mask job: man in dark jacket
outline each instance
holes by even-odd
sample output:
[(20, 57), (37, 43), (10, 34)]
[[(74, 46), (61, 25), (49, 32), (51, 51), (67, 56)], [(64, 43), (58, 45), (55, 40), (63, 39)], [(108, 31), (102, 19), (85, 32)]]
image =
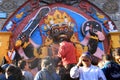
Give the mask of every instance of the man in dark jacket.
[(102, 69), (107, 79), (108, 80), (120, 80), (120, 65), (117, 63), (113, 61), (111, 55), (106, 54), (103, 56), (103, 60), (105, 63)]
[(52, 60), (48, 55), (46, 58), (42, 59), (41, 65), (41, 69), (35, 76), (34, 80), (60, 80), (60, 79), (59, 75), (55, 72), (53, 65)]

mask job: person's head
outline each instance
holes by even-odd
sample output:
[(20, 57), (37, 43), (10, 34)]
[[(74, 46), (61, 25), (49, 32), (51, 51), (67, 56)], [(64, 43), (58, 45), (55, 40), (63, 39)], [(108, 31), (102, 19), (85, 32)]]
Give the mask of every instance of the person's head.
[(0, 73), (4, 73), (4, 71), (2, 67), (0, 65)]
[(14, 75), (16, 69), (15, 66), (11, 65), (7, 67), (5, 73), (6, 78), (7, 78), (12, 75)]
[(7, 67), (6, 70), (5, 75), (8, 80), (9, 76), (12, 76), (14, 78), (12, 79), (18, 80), (22, 80), (23, 78), (22, 73), (19, 67), (13, 66), (15, 65), (11, 65)]
[(48, 57), (43, 58), (41, 62), (41, 68), (45, 68), (46, 69), (50, 72), (53, 70), (53, 66), (51, 57), (47, 56)]
[(25, 69), (29, 69), (29, 67), (28, 63), (24, 60), (20, 60), (19, 62), (18, 60), (18, 67), (23, 70)]
[(116, 53), (115, 57), (114, 55), (115, 60), (119, 65), (120, 63), (120, 53)]
[(112, 54), (114, 61), (118, 63), (119, 65), (120, 63), (120, 47), (113, 49)]
[(13, 76), (11, 77), (15, 80), (23, 80), (24, 76), (23, 78), (22, 72), (19, 67), (18, 67), (14, 65), (11, 65), (7, 67), (6, 70), (5, 75), (8, 80), (9, 76)]
[(11, 64), (4, 64), (1, 66), (5, 73), (6, 68)]
[(98, 66), (98, 64), (100, 60), (100, 59), (95, 56), (92, 56), (92, 62), (91, 63), (96, 66)]
[(113, 60), (112, 56), (109, 54), (104, 54), (102, 57), (103, 61), (109, 61)]
[(88, 52), (86, 52), (81, 55), (82, 61), (83, 66), (89, 67), (91, 65), (92, 57), (91, 59), (91, 54)]

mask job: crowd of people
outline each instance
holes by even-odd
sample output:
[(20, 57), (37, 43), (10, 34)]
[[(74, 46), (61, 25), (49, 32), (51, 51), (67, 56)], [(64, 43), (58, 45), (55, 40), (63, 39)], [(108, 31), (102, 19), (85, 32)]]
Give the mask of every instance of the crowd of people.
[(91, 62), (93, 61), (92, 54), (89, 52), (88, 51), (83, 53), (82, 54), (79, 59), (78, 61), (77, 61), (75, 53), (75, 47), (73, 43), (67, 40), (63, 39), (62, 39), (59, 45), (58, 53), (55, 57), (55, 59), (54, 60), (51, 56), (47, 56), (39, 61), (40, 66), (39, 64), (38, 72), (35, 74), (32, 73), (28, 63), (26, 59), (22, 59), (18, 60), (17, 64), (11, 63), (2, 64), (0, 67), (0, 80), (89, 80), (120, 80), (120, 53), (118, 50), (118, 53), (114, 56), (114, 60), (112, 57), (112, 55), (106, 53), (103, 57), (101, 61), (97, 62), (97, 64), (95, 65)]

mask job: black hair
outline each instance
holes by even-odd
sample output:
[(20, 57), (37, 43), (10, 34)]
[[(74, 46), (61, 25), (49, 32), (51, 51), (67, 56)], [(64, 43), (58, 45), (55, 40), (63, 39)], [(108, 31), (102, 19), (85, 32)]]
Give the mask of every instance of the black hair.
[(2, 72), (3, 74), (4, 71), (2, 67), (0, 65), (0, 72)]
[(52, 62), (51, 57), (47, 56), (46, 57), (42, 59), (43, 64), (46, 66), (50, 65)]
[(20, 68), (16, 66), (12, 65), (11, 65), (7, 67), (6, 70), (7, 74), (11, 74), (9, 75), (14, 76), (12, 77), (16, 80), (23, 80), (24, 79), (24, 75), (23, 77), (22, 72)]
[(119, 55), (120, 57), (120, 47), (119, 47), (116, 55)]
[(105, 60), (113, 60), (113, 57), (109, 54), (104, 54), (103, 56)]
[(24, 69), (26, 64), (26, 61), (25, 60), (21, 60), (18, 62), (18, 66), (20, 69)]

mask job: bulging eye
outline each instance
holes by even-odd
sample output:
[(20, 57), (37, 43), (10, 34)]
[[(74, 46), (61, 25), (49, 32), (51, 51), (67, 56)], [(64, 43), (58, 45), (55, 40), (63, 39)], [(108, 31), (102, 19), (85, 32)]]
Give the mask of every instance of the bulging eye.
[(85, 25), (89, 26), (91, 24), (88, 23)]
[(60, 32), (59, 31), (58, 29), (55, 29), (51, 32), (56, 33)]
[(100, 25), (95, 25), (98, 26)]
[(68, 28), (65, 28), (64, 31), (67, 32), (68, 32)]

